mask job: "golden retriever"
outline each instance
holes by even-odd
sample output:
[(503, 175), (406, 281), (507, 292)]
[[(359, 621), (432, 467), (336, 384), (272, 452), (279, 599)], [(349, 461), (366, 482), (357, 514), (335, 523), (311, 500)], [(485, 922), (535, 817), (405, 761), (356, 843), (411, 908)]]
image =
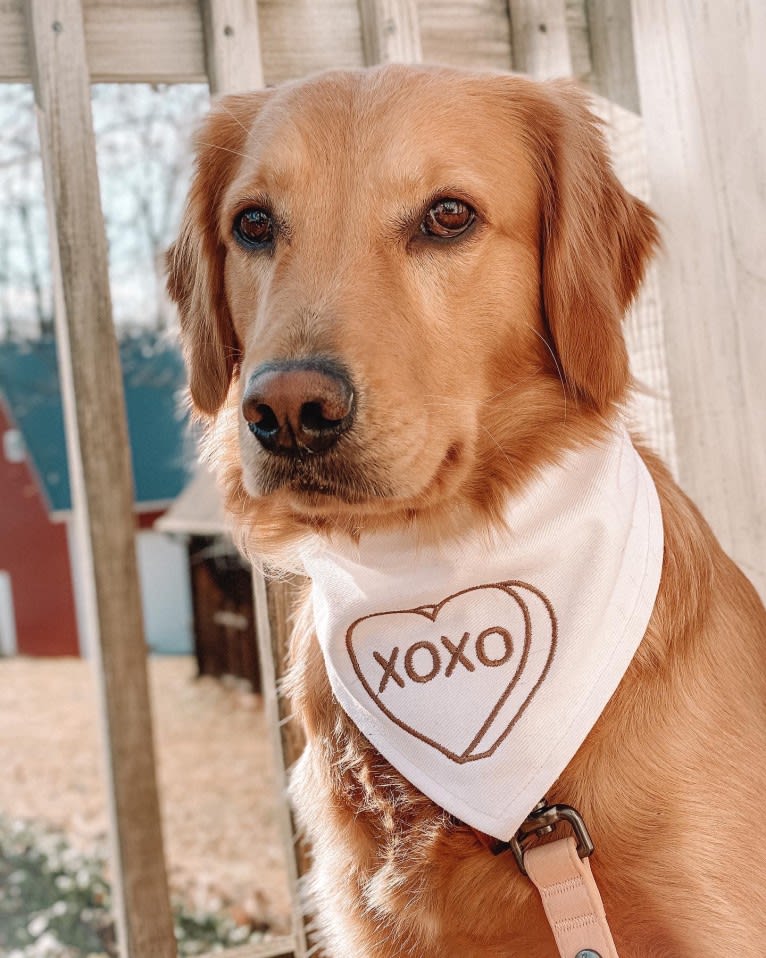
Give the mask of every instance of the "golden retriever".
[[(631, 382), (621, 322), (659, 237), (654, 215), (618, 184), (585, 97), (566, 81), (538, 85), (518, 76), (477, 74), (441, 68), (390, 67), (325, 74), (276, 89), (223, 98), (199, 132), (197, 166), (179, 237), (169, 253), (169, 291), (177, 303), (194, 407), (209, 423), (208, 444), (247, 552), (289, 567), (294, 543), (329, 531), (356, 537), (371, 529), (415, 528), (430, 543), (497, 522), (507, 496), (519, 491), (542, 466), (602, 436), (627, 400)], [(598, 844), (593, 866), (621, 958), (761, 957), (766, 949), (766, 855), (760, 806), (766, 787), (766, 614), (752, 587), (722, 551), (705, 522), (654, 455), (639, 446), (659, 492), (666, 534), (662, 578), (650, 625), (626, 675), (590, 734), (547, 797), (579, 808)], [(289, 692), (308, 742), (293, 778), (294, 802), (313, 850), (313, 910), (326, 954), (335, 958), (548, 958), (556, 952), (537, 894), (509, 855), (492, 856), (474, 831), (444, 813), (398, 774), (369, 743), (335, 702), (307, 611), (292, 638)], [(260, 399), (265, 388), (288, 410), (281, 418)]]

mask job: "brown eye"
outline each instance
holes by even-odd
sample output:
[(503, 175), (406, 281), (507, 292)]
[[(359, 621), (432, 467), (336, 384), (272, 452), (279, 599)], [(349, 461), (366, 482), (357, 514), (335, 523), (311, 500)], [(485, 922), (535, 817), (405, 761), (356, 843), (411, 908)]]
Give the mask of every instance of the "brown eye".
[(233, 234), (241, 244), (248, 248), (261, 249), (271, 245), (274, 238), (274, 227), (272, 219), (268, 212), (260, 208), (250, 208), (239, 213), (235, 219), (233, 226)]
[(445, 199), (437, 202), (429, 209), (420, 227), (422, 233), (439, 238), (453, 238), (465, 232), (475, 219), (475, 211), (468, 205), (457, 199)]

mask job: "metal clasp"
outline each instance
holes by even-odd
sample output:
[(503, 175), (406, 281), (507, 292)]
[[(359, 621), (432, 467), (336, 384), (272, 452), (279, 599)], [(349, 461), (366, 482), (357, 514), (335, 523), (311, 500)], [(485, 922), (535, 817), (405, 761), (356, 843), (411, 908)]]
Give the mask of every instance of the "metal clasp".
[(524, 866), (524, 855), (526, 848), (534, 837), (542, 837), (553, 832), (561, 821), (566, 822), (571, 826), (577, 841), (577, 853), (581, 859), (591, 856), (595, 848), (584, 821), (579, 812), (567, 805), (559, 804), (550, 806), (544, 798), (535, 807), (509, 843), (519, 869), (523, 875), (528, 875)]

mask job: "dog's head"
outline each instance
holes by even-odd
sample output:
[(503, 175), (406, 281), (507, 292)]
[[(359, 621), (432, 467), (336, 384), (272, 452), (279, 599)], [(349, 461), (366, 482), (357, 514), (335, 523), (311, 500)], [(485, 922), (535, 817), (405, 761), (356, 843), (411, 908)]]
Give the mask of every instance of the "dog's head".
[(492, 511), (510, 488), (558, 451), (597, 431), (625, 398), (630, 378), (620, 323), (658, 237), (651, 212), (622, 189), (609, 165), (603, 138), (582, 94), (566, 83), (535, 84), (516, 76), (468, 74), (444, 69), (391, 67), (367, 71), (329, 73), (279, 89), (225, 98), (213, 109), (198, 137), (197, 167), (179, 238), (169, 253), (169, 292), (178, 304), (193, 401), (199, 413), (225, 425), (217, 434), (236, 455), (229, 482), (242, 514), (269, 513), (276, 502), (288, 521), (351, 524), (453, 512), (462, 504)]

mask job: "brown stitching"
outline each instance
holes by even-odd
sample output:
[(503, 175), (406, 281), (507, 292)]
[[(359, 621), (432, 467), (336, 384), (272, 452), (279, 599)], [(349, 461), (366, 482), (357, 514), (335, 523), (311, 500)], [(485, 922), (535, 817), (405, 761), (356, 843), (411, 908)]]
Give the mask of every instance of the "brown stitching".
[[(519, 664), (509, 684), (492, 709), (479, 731), (463, 754), (465, 757), (470, 756), (493, 723), (523, 675), (527, 662), (532, 639), (532, 631), (531, 618), (527, 604), (518, 594), (512, 593), (522, 612), (525, 625), (523, 650)], [(526, 706), (526, 700), (521, 709), (512, 721), (512, 725)], [(485, 752), (473, 757), (475, 760), (484, 756)], [(489, 754), (493, 751), (496, 746), (493, 747)]]
[[(433, 643), (426, 641), (419, 641), (410, 646), (405, 655), (405, 670), (410, 679), (421, 684), (429, 682), (436, 677), (440, 670), (441, 664), (441, 659), (437, 648)], [(424, 675), (421, 675), (415, 671), (413, 663), (414, 654), (421, 649), (425, 649), (432, 655), (432, 670)]]
[(441, 639), (443, 645), (451, 655), (450, 661), (445, 671), (445, 677), (449, 678), (453, 673), (458, 663), (462, 664), (469, 672), (473, 672), (475, 668), (474, 664), (467, 657), (464, 653), (464, 649), (470, 637), (470, 632), (465, 632), (462, 638), (456, 647), (447, 636), (442, 636)]
[[(432, 606), (423, 606), (413, 609), (401, 609), (369, 614), (354, 621), (346, 631), (346, 647), (354, 669), (364, 688), (381, 710), (393, 723), (418, 739), (431, 746), (457, 764), (464, 764), (491, 756), (512, 731), (548, 674), (556, 651), (558, 639), (558, 621), (551, 602), (540, 590), (528, 583), (518, 580), (506, 580), (502, 582), (470, 587), (448, 596), (439, 603)], [(543, 602), (549, 617), (551, 626), (551, 643), (547, 660), (538, 680), (506, 728), (488, 750), (474, 755), (470, 754), (470, 748), (478, 744), (478, 737), (462, 755), (458, 755), (438, 742), (419, 732), (393, 714), (369, 685), (362, 671), (353, 647), (352, 637), (354, 630), (362, 621), (392, 614), (410, 613), (421, 615), (431, 621), (435, 621), (442, 607), (453, 598), (472, 592), (496, 587), (510, 595), (516, 600), (524, 614), (527, 633), (522, 661), (511, 682), (483, 726), (481, 734), (486, 732), (517, 683), (526, 660), (531, 632), (531, 622), (528, 609), (515, 588), (529, 590)]]
[[(477, 657), (482, 664), (488, 667), (498, 667), (504, 665), (512, 655), (513, 651), (513, 645), (510, 633), (505, 629), (499, 626), (486, 629), (480, 633), (476, 640), (476, 651)], [(503, 638), (505, 651), (501, 658), (493, 659), (486, 654), (485, 643), (486, 638), (493, 634), (499, 635)]]
[[(558, 621), (552, 605), (543, 592), (530, 584), (517, 580), (509, 580), (500, 586), (517, 600), (524, 611), (525, 621), (527, 629), (527, 637), (531, 639), (531, 621), (527, 605), (516, 592), (514, 587), (527, 589), (538, 597), (546, 607), (551, 623), (551, 645), (545, 666), (537, 682), (509, 724), (489, 750), (472, 756), (466, 760), (477, 760), (491, 756), (498, 747), (504, 742), (524, 713), (528, 705), (547, 676), (554, 658), (558, 641)], [(491, 714), (486, 724), (487, 729), (509, 696), (524, 666), (520, 666), (511, 684)], [(525, 664), (529, 646), (526, 641), (523, 659)]]
[(390, 659), (386, 660), (379, 652), (375, 651), (373, 654), (376, 661), (383, 667), (384, 671), (379, 687), (379, 694), (384, 691), (388, 683), (389, 678), (392, 678), (400, 688), (405, 688), (405, 683), (399, 674), (395, 671), (396, 661), (399, 651), (399, 646), (393, 648)]

